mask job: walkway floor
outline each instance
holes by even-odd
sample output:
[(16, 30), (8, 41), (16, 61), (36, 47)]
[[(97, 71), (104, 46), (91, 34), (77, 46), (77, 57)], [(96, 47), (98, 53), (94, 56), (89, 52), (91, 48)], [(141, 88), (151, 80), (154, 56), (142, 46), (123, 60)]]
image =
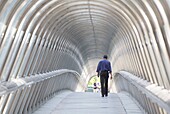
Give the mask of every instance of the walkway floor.
[(61, 93), (49, 101), (45, 104), (39, 109), (35, 112), (32, 114), (144, 114), (131, 98), (125, 93), (113, 94), (109, 94), (109, 96), (107, 97), (102, 98), (99, 93), (83, 92), (85, 93), (77, 93), (65, 91)]

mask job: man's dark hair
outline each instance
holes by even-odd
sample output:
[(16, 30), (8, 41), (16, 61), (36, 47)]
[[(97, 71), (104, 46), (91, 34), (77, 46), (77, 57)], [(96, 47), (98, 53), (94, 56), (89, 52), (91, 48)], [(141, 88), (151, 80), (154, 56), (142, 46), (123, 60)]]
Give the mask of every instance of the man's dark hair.
[(108, 58), (107, 55), (104, 55), (103, 58), (107, 59)]

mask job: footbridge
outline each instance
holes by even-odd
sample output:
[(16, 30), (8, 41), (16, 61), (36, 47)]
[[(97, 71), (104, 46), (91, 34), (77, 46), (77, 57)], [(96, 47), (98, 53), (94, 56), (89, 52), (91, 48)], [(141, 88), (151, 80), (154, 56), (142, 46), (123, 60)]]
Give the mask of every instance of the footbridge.
[[(170, 24), (170, 0), (0, 0), (0, 114), (65, 114), (91, 114), (93, 113), (104, 114), (170, 114)], [(99, 93), (89, 93), (84, 91), (87, 89), (88, 82), (92, 76), (96, 75), (96, 69), (98, 62), (102, 59), (103, 55), (108, 55), (110, 61), (112, 66), (113, 75), (113, 79), (109, 81), (109, 88), (110, 92), (108, 98), (102, 98)]]

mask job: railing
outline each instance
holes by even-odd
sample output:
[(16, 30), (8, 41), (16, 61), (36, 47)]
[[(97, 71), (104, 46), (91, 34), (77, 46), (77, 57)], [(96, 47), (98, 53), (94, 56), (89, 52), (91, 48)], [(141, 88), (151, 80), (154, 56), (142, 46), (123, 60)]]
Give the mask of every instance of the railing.
[(117, 92), (124, 91), (128, 92), (129, 93), (134, 97), (147, 113), (152, 114), (169, 114), (170, 112), (170, 95), (169, 91), (163, 88), (151, 83), (146, 81), (146, 80), (141, 79), (134, 75), (124, 71), (121, 71), (116, 74), (115, 75), (114, 79), (114, 83), (113, 83), (115, 87)]
[(61, 90), (68, 89), (73, 91), (78, 90), (80, 91), (84, 89), (83, 81), (81, 80), (80, 76), (77, 72), (69, 70), (57, 70), (59, 71), (55, 71), (47, 73), (34, 75), (29, 77), (14, 79), (8, 82), (5, 82), (1, 83), (0, 88), (0, 114), (27, 114), (31, 113), (41, 106), (43, 104), (49, 99), (54, 96), (57, 92)]

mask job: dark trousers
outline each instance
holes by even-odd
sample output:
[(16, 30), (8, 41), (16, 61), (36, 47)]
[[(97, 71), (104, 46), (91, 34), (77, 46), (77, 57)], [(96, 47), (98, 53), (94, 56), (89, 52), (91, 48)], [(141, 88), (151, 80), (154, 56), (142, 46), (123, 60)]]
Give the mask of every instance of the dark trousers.
[(108, 71), (102, 71), (100, 74), (101, 90), (102, 96), (105, 96), (103, 95), (108, 96), (108, 79), (109, 75), (108, 77)]

